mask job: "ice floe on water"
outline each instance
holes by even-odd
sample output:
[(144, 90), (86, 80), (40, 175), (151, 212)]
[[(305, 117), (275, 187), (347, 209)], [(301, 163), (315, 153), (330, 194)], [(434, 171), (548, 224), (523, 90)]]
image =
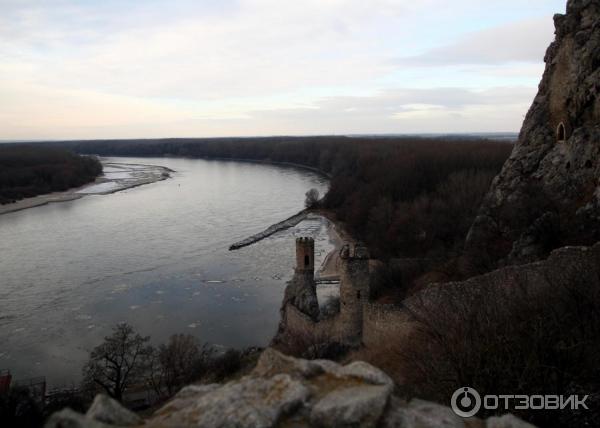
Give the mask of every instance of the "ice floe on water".
[(140, 165), (103, 162), (103, 175), (99, 179), (100, 182), (85, 187), (75, 192), (78, 194), (106, 194), (133, 187), (154, 182), (168, 178), (170, 170), (162, 166), (150, 165)]
[(108, 172), (107, 174), (106, 170), (104, 175), (106, 179), (107, 178), (111, 180), (124, 179), (129, 179), (133, 177), (133, 174), (130, 172)]
[(80, 314), (75, 317), (76, 320), (88, 320), (92, 319), (92, 316), (90, 315), (84, 314)]
[(75, 193), (82, 194), (102, 194), (117, 190), (121, 187), (117, 182), (110, 181), (101, 183), (89, 186), (79, 190)]
[(128, 284), (122, 283), (114, 286), (112, 292), (111, 290), (111, 294), (120, 293), (127, 291), (130, 287), (130, 285)]

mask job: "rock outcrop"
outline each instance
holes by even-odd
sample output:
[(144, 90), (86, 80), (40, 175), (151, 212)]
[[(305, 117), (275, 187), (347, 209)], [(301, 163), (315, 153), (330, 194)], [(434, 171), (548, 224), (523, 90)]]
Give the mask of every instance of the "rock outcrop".
[(546, 68), (536, 97), (526, 117), (517, 143), (511, 155), (496, 178), (467, 237), (467, 251), (472, 262), (482, 271), (508, 264), (519, 264), (542, 259), (553, 249), (567, 245), (591, 245), (600, 239), (600, 0), (568, 0), (566, 15), (554, 15), (556, 40), (549, 47), (545, 56)]
[(184, 388), (168, 403), (144, 421), (107, 397), (99, 396), (85, 416), (68, 409), (55, 413), (46, 424), (46, 428), (78, 427), (107, 428), (121, 426), (166, 427), (201, 427), (205, 428), (228, 427), (381, 427), (430, 428), (438, 427), (475, 428), (497, 427), (512, 428), (531, 428), (532, 426), (510, 415), (493, 418), (483, 421), (475, 418), (463, 419), (454, 414), (451, 409), (441, 405), (420, 400), (405, 401), (395, 396), (393, 382), (385, 373), (364, 362), (356, 362), (343, 366), (328, 360), (304, 360), (285, 356), (269, 347), (264, 351), (252, 373), (240, 379), (225, 384), (191, 385)]

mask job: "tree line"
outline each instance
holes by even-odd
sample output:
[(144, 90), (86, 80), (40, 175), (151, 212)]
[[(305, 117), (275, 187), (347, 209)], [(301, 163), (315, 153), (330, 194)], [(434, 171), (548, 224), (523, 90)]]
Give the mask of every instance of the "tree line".
[(62, 191), (91, 182), (102, 173), (102, 164), (94, 157), (77, 155), (71, 151), (62, 148), (16, 144), (2, 144), (0, 148), (0, 204), (7, 204), (25, 198), (56, 191)]

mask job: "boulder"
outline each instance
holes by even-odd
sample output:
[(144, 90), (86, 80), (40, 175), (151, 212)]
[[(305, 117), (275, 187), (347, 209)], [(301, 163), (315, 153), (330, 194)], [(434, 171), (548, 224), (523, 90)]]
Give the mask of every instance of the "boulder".
[(49, 417), (45, 424), (45, 428), (113, 428), (118, 426), (116, 425), (103, 423), (87, 417), (68, 408), (67, 408), (55, 413)]
[(486, 420), (485, 428), (535, 428), (534, 426), (528, 423), (523, 421), (511, 414), (507, 414), (500, 417), (491, 417)]
[(381, 418), (392, 389), (388, 386), (375, 386), (365, 385), (363, 386), (351, 387), (343, 389), (339, 391), (336, 390), (329, 393), (315, 404), (312, 408), (310, 416), (310, 420), (313, 426), (337, 428), (348, 427), (376, 427)]
[(383, 428), (390, 428), (394, 427), (411, 428), (474, 428), (478, 426), (483, 428), (483, 424), (479, 420), (472, 418), (468, 419), (464, 419), (456, 415), (450, 408), (434, 403), (417, 399), (414, 399), (404, 405), (400, 405), (396, 401), (384, 421)]
[(87, 418), (110, 424), (122, 426), (130, 426), (139, 425), (143, 420), (136, 414), (125, 408), (117, 401), (103, 394), (99, 394), (95, 398), (92, 404), (86, 414)]
[(255, 369), (246, 377), (223, 384), (191, 385), (184, 388), (151, 416), (143, 420), (108, 397), (98, 396), (85, 416), (66, 408), (50, 417), (45, 428), (113, 428), (127, 426), (136, 426), (145, 428), (196, 427), (210, 428), (249, 427), (380, 427), (427, 428), (440, 427), (453, 428), (530, 428), (531, 426), (510, 415), (483, 421), (477, 418), (463, 419), (455, 415), (451, 409), (442, 405), (415, 399), (408, 403), (393, 394), (394, 382), (382, 371), (364, 362), (354, 362), (344, 366), (329, 360), (305, 360), (287, 356), (269, 348), (262, 353)]
[(157, 412), (157, 416), (147, 421), (145, 426), (152, 427), (173, 427), (198, 426), (207, 428), (228, 427), (272, 427), (277, 425), (281, 418), (293, 412), (308, 399), (310, 392), (307, 387), (287, 374), (279, 374), (269, 378), (246, 377), (236, 382), (231, 382), (207, 392), (206, 390), (198, 391), (196, 396), (191, 390), (186, 393), (185, 406), (168, 404)]

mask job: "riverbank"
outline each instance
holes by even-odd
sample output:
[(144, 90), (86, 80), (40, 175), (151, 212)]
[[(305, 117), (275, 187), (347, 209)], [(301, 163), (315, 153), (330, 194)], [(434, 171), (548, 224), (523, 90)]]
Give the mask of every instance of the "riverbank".
[(305, 170), (311, 171), (320, 175), (328, 179), (332, 179), (332, 175), (318, 168), (309, 166), (303, 164), (290, 162), (281, 162), (268, 160), (264, 160), (240, 158), (214, 157), (190, 157), (188, 158), (195, 159), (216, 160), (221, 161), (230, 161), (252, 163), (265, 164), (270, 165), (292, 167)]
[(351, 244), (355, 242), (351, 235), (346, 231), (341, 222), (337, 220), (334, 214), (326, 210), (317, 210), (314, 214), (326, 218), (329, 223), (328, 233), (331, 241), (334, 247), (327, 255), (315, 275), (315, 279), (318, 281), (332, 281), (339, 280), (341, 263), (340, 258), (340, 252), (344, 244)]
[(54, 203), (64, 202), (76, 200), (88, 195), (105, 195), (167, 179), (170, 175), (174, 171), (166, 167), (155, 165), (131, 164), (102, 161), (104, 173), (93, 182), (61, 192), (56, 192), (23, 199), (11, 204), (0, 205), (0, 215)]
[(333, 245), (333, 249), (328, 253), (315, 275), (316, 281), (334, 281), (339, 280), (340, 257), (339, 254), (344, 244), (350, 244), (355, 242), (351, 235), (347, 232), (341, 223), (337, 219), (334, 213), (324, 209), (312, 210), (306, 209), (282, 221), (272, 225), (260, 232), (233, 244), (228, 249), (232, 251), (254, 244), (280, 231), (294, 227), (304, 220), (316, 216), (325, 218), (328, 223), (328, 233), (330, 240)]

